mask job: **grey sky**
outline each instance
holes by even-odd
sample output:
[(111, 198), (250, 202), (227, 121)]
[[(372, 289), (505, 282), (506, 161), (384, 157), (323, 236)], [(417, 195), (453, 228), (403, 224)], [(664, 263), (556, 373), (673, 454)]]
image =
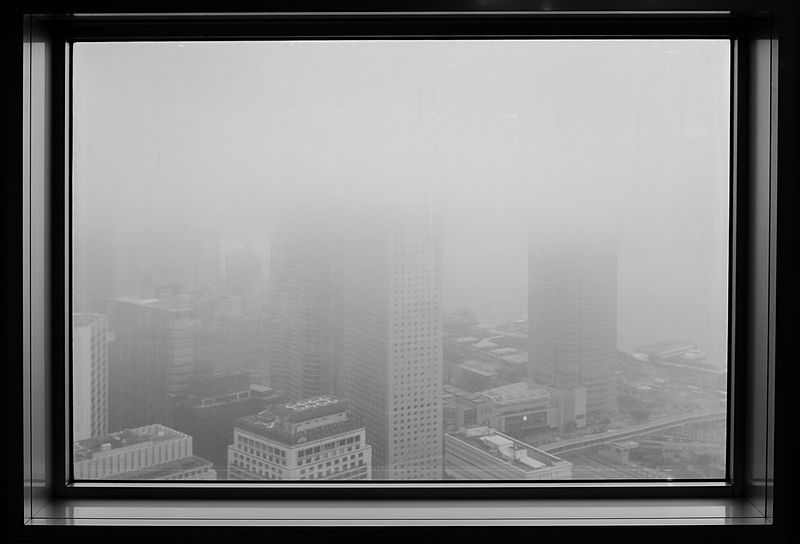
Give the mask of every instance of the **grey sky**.
[(601, 220), (619, 236), (619, 337), (621, 349), (678, 336), (697, 340), (713, 356), (724, 356), (727, 286), (729, 43), (724, 40), (648, 41), (539, 41), (108, 43), (76, 44), (74, 60), (74, 164), (75, 220), (93, 232), (113, 231), (121, 245), (139, 227), (166, 218), (194, 227), (216, 229), (225, 237), (265, 238), (277, 213), (308, 214), (335, 201), (368, 202), (406, 183), (435, 184), (444, 206), (444, 309), (469, 307), (486, 323), (520, 318), (527, 313), (527, 246), (530, 229), (544, 229), (552, 218), (566, 216), (577, 222)]

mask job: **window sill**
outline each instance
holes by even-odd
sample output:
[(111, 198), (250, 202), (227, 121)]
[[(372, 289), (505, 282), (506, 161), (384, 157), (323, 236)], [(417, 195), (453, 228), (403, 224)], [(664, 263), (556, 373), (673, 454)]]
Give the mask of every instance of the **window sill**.
[(72, 499), (55, 501), (42, 508), (30, 521), (29, 525), (132, 526), (349, 526), (471, 525), (592, 526), (769, 526), (771, 522), (752, 505), (742, 499), (622, 499), (595, 501), (582, 500), (444, 501), (439, 500), (335, 501), (306, 500), (300, 501), (228, 501), (224, 504), (211, 500), (107, 500)]

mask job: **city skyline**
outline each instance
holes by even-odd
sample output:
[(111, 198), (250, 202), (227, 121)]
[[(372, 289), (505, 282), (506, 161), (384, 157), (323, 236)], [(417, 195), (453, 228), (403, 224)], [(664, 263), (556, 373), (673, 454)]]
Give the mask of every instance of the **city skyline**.
[[(75, 51), (72, 295), (77, 316), (90, 311), (107, 318), (108, 382), (86, 401), (86, 377), (102, 374), (80, 350), (81, 334), (74, 334), (73, 376), (83, 404), (76, 413), (101, 410), (107, 395), (108, 428), (75, 434), (87, 459), (115, 459), (137, 443), (159, 443), (165, 432), (194, 439), (180, 442), (182, 464), (197, 466), (186, 477), (276, 479), (717, 478), (724, 468), (728, 289), (728, 42), (472, 42), (78, 44)], [(644, 115), (658, 128), (648, 140), (632, 120)], [(250, 62), (263, 69), (240, 72), (221, 67)], [(136, 446), (130, 455), (146, 457), (150, 446)], [(214, 82), (204, 63), (224, 71)], [(120, 57), (137, 74), (119, 73)]]

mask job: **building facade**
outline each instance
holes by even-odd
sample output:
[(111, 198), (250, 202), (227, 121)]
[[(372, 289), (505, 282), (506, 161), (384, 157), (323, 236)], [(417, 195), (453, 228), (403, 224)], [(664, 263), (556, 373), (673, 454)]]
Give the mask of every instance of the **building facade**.
[(75, 480), (216, 480), (216, 474), (210, 461), (193, 455), (192, 446), (192, 437), (160, 424), (153, 424), (146, 426), (124, 430), (76, 442), (73, 447), (74, 473)]
[(343, 395), (350, 401), (352, 410), (366, 425), (368, 439), (373, 447), (373, 479), (440, 479), (442, 467), (442, 367), (441, 226), (437, 208), (432, 204), (398, 208), (351, 224), (344, 241), (342, 282), (342, 326), (341, 360), (343, 376)]
[(586, 399), (585, 388), (581, 387), (566, 391), (527, 382), (519, 382), (475, 393), (463, 390), (454, 386), (445, 385), (443, 398), (446, 430), (450, 432), (477, 425), (491, 427), (503, 433), (515, 435), (545, 429), (558, 429), (565, 430), (571, 427), (580, 428), (586, 426)]
[(271, 408), (255, 415), (238, 419), (234, 429), (233, 443), (228, 447), (228, 480), (371, 480), (372, 460), (372, 449), (367, 440), (364, 426), (347, 413), (347, 402), (330, 396), (323, 396)]
[(109, 332), (107, 316), (102, 314), (72, 314), (72, 399), (73, 421), (73, 442), (108, 433), (108, 386)]
[(271, 385), (284, 391), (288, 399), (295, 400), (337, 393), (337, 349), (338, 271), (335, 248), (337, 236), (325, 225), (298, 224), (293, 222), (284, 226), (272, 239), (270, 276), (269, 356), (271, 363)]

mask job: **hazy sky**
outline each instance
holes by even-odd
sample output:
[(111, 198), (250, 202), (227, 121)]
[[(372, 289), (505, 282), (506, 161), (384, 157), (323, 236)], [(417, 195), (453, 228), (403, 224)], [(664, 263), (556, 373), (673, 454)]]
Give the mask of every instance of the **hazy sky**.
[(513, 41), (117, 43), (77, 43), (74, 56), (74, 221), (94, 233), (112, 232), (121, 247), (138, 228), (167, 219), (195, 228), (213, 229), (230, 238), (267, 238), (277, 214), (308, 215), (342, 201), (368, 206), (373, 198), (395, 194), (399, 186), (422, 185), (439, 194), (443, 205), (445, 310), (468, 307), (485, 323), (516, 319), (527, 314), (527, 245), (531, 230), (548, 231), (556, 220), (603, 226), (619, 235), (619, 341), (622, 349), (678, 336), (693, 339), (714, 356), (723, 356), (726, 331), (729, 126), (729, 42), (725, 40), (559, 40)]

